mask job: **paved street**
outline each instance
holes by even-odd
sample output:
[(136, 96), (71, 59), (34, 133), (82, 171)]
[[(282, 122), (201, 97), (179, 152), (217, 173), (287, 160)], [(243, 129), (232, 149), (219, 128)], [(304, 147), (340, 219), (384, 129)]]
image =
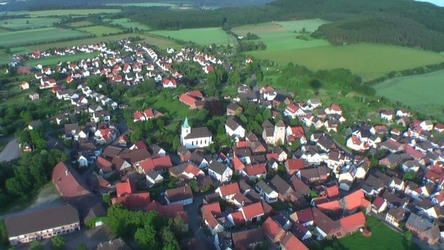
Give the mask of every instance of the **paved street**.
[(208, 236), (204, 231), (202, 227), (202, 222), (201, 217), (199, 213), (201, 205), (202, 205), (203, 201), (204, 194), (200, 194), (196, 196), (195, 195), (193, 204), (192, 204), (185, 206), (185, 210), (187, 211), (188, 215), (189, 230), (191, 230), (192, 231), (195, 238), (209, 240), (207, 241), (213, 242), (213, 238), (212, 236)]
[(7, 139), (10, 141), (8, 143), (5, 147), (0, 153), (0, 162), (5, 161), (10, 161), (19, 158), (21, 154), (20, 153), (20, 149), (16, 138), (12, 137)]

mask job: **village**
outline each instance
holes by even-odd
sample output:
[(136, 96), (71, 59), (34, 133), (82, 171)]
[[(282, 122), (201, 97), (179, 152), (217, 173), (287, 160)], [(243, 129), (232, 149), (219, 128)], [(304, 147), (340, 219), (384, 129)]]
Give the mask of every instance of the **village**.
[[(444, 237), (444, 195), (443, 184), (444, 142), (433, 137), (444, 132), (444, 125), (426, 120), (419, 120), (403, 109), (379, 111), (380, 124), (357, 121), (351, 126), (343, 126), (347, 120), (340, 106), (334, 103), (324, 103), (319, 99), (298, 100), (288, 91), (266, 86), (238, 84), (236, 96), (228, 96), (223, 100), (224, 136), (229, 137), (231, 145), (218, 145), (217, 135), (204, 125), (194, 122), (194, 117), (165, 117), (165, 113), (150, 107), (132, 107), (104, 95), (88, 87), (87, 78), (99, 75), (104, 81), (99, 84), (137, 86), (147, 79), (156, 81), (156, 88), (177, 89), (185, 75), (171, 67), (173, 63), (192, 62), (200, 66), (203, 74), (208, 74), (219, 66), (231, 71), (232, 65), (222, 55), (218, 57), (190, 48), (160, 52), (149, 46), (124, 40), (118, 43), (126, 54), (106, 48), (105, 43), (81, 46), (53, 51), (53, 54), (100, 52), (97, 57), (72, 63), (59, 63), (55, 68), (36, 66), (34, 81), (21, 83), (22, 90), (38, 85), (39, 90), (50, 92), (61, 104), (69, 104), (72, 108), (50, 117), (50, 123), (59, 133), (53, 146), (69, 152), (70, 160), (57, 164), (52, 173), (52, 182), (67, 204), (63, 206), (10, 217), (5, 219), (10, 245), (14, 246), (86, 229), (84, 225), (105, 226), (106, 207), (120, 205), (125, 209), (145, 212), (156, 211), (160, 216), (183, 219), (184, 231), (191, 232), (191, 238), (208, 245), (208, 249), (252, 249), (264, 245), (268, 249), (308, 249), (314, 242), (326, 239), (339, 239), (352, 234), (360, 234), (370, 238), (372, 233), (365, 227), (368, 218), (376, 218), (395, 231), (408, 232), (424, 246), (439, 246)], [(179, 120), (180, 124), (174, 139), (179, 142), (176, 151), (142, 139), (135, 141), (130, 139), (135, 132), (127, 127), (128, 123), (154, 123), (158, 129), (172, 120)], [(199, 89), (188, 88), (177, 97), (183, 107), (192, 110), (203, 110), (218, 97), (206, 96)], [(246, 104), (265, 110), (260, 119), (246, 113)], [(28, 124), (27, 130), (46, 129), (40, 119)], [(72, 122), (71, 118), (77, 114), (89, 117), (84, 123)], [(259, 129), (247, 129), (248, 120), (261, 121)], [(49, 55), (35, 51), (25, 57), (31, 60)], [(33, 150), (34, 145), (25, 142), (21, 147), (24, 154)], [(57, 71), (66, 74), (66, 79), (57, 80), (52, 77)], [(30, 101), (40, 100), (39, 93), (29, 94)], [(248, 65), (254, 61), (248, 56), (241, 64)], [(336, 135), (342, 133), (345, 144), (338, 141)], [(131, 113), (130, 119), (124, 119), (122, 112)], [(207, 151), (209, 147), (217, 148), (216, 152)], [(74, 88), (65, 88), (69, 84), (76, 84)]]

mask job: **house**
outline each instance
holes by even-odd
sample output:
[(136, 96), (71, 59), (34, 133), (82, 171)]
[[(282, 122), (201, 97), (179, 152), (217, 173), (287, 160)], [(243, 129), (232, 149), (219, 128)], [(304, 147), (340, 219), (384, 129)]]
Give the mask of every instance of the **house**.
[(393, 111), (381, 111), (380, 114), (380, 119), (382, 120), (386, 120), (388, 122), (393, 121), (395, 116)]
[(217, 180), (220, 182), (228, 182), (230, 181), (233, 174), (233, 173), (232, 169), (228, 167), (228, 166), (217, 161), (213, 160), (210, 164), (208, 168), (208, 175)]
[(98, 250), (131, 250), (131, 248), (120, 238), (112, 240), (111, 240), (99, 243), (95, 249)]
[(227, 116), (235, 116), (237, 112), (238, 113), (243, 111), (242, 107), (237, 104), (233, 103), (231, 103), (227, 105), (227, 112), (226, 110)]
[(166, 190), (164, 196), (166, 200), (168, 205), (172, 205), (177, 204), (187, 205), (193, 203), (193, 194), (190, 186), (184, 186), (186, 187), (181, 187), (173, 189)]
[(254, 249), (255, 246), (261, 243), (265, 240), (263, 232), (261, 228), (257, 228), (253, 229), (232, 233), (232, 237), (233, 245), (236, 247), (231, 249)]
[(288, 143), (292, 143), (297, 141), (301, 143), (299, 144), (305, 144), (307, 141), (305, 134), (304, 128), (302, 126), (298, 126), (292, 127), (288, 126), (286, 130), (286, 135), (287, 141)]
[(198, 90), (193, 90), (182, 94), (179, 98), (179, 101), (185, 104), (185, 105), (189, 106), (190, 109), (199, 109), (204, 107), (205, 101), (203, 94)]
[(278, 201), (278, 198), (279, 194), (275, 191), (267, 184), (262, 180), (261, 180), (256, 184), (255, 188), (258, 192), (265, 200), (266, 202), (270, 203)]
[(305, 199), (302, 198), (301, 195), (296, 193), (290, 185), (286, 182), (278, 175), (276, 175), (270, 182), (269, 184), (273, 189), (277, 191), (278, 195), (278, 199), (283, 202), (291, 202), (296, 204), (305, 203)]
[(292, 187), (298, 195), (306, 196), (310, 194), (310, 188), (296, 176), (294, 174), (290, 179), (290, 183)]
[(202, 170), (190, 163), (186, 162), (185, 162), (173, 167), (169, 169), (169, 173), (171, 177), (176, 177), (184, 179), (198, 179), (196, 178), (201, 177), (205, 176), (205, 174)]
[(283, 237), (281, 241), (280, 246), (282, 250), (295, 250), (293, 249), (302, 250), (309, 250), (309, 248), (304, 245), (301, 241), (290, 232), (287, 232), (285, 236)]
[(424, 120), (426, 121), (422, 121), (419, 126), (424, 130), (428, 131), (432, 131), (434, 126), (432, 121), (430, 120)]
[(313, 226), (314, 224), (314, 220), (313, 213), (311, 208), (304, 208), (306, 209), (299, 210), (295, 212), (290, 215), (290, 220), (294, 223), (299, 223), (303, 225), (305, 227)]
[(219, 222), (217, 218), (221, 217), (222, 213), (221, 210), (220, 205), (217, 201), (216, 203), (208, 204), (209, 205), (204, 205), (201, 207), (202, 219), (203, 219), (206, 226), (207, 226), (213, 236), (214, 235), (224, 231), (224, 226)]
[(264, 234), (267, 238), (272, 244), (279, 244), (286, 234), (284, 229), (277, 224), (271, 217), (268, 217), (262, 225), (261, 228), (262, 229)]
[(328, 115), (333, 114), (337, 114), (342, 115), (342, 111), (341, 107), (335, 104), (331, 104), (331, 106), (326, 108), (325, 111), (326, 114)]
[(257, 163), (259, 164), (249, 165), (245, 166), (243, 170), (241, 171), (240, 172), (241, 175), (249, 179), (249, 180), (253, 180), (260, 179), (260, 178), (265, 179), (265, 178), (267, 174), (266, 164), (264, 163)]
[(352, 136), (348, 138), (346, 142), (346, 146), (351, 149), (356, 151), (361, 152), (369, 149), (370, 147), (367, 143), (363, 141), (357, 136)]
[(254, 222), (252, 223), (259, 221), (260, 219), (264, 214), (264, 210), (261, 202), (257, 202), (243, 207), (241, 207), (239, 211), (241, 211), (245, 222)]
[(322, 183), (326, 181), (330, 175), (330, 171), (327, 167), (323, 166), (319, 166), (319, 167), (312, 168), (308, 168), (300, 169), (297, 173), (296, 171), (296, 176), (300, 178), (303, 182), (308, 183), (316, 183), (314, 182)]
[(407, 221), (406, 222), (405, 226), (412, 234), (416, 236), (421, 240), (425, 242), (430, 245), (432, 245), (438, 242), (440, 238), (440, 231), (438, 226), (430, 222), (426, 219), (419, 216), (413, 213), (411, 213)]
[(140, 210), (146, 207), (150, 202), (150, 194), (147, 192), (138, 193), (136, 190), (135, 183), (131, 179), (127, 179), (126, 181), (115, 184), (117, 197), (113, 198), (111, 201), (112, 204), (122, 204), (125, 208), (135, 210)]
[(145, 173), (146, 175), (149, 171), (153, 170), (156, 171), (160, 173), (167, 171), (173, 166), (171, 159), (169, 155), (165, 155), (167, 156), (156, 156), (147, 158), (140, 161), (137, 167), (137, 168), (140, 173)]
[(8, 239), (11, 246), (21, 245), (19, 244), (28, 243), (37, 240), (45, 239), (69, 233), (75, 232), (76, 230), (80, 230), (80, 223), (78, 211), (70, 204), (60, 206), (23, 214), (16, 215), (5, 218), (5, 223)]
[(390, 208), (387, 213), (385, 219), (385, 220), (391, 224), (396, 227), (397, 227), (401, 226), (398, 224), (404, 220), (404, 214), (405, 212), (403, 208)]
[(117, 131), (113, 128), (105, 128), (103, 129), (99, 129), (94, 133), (95, 139), (97, 144), (106, 144), (110, 143), (116, 139), (117, 135)]
[(284, 123), (282, 120), (278, 121), (275, 125), (272, 125), (267, 119), (262, 125), (263, 131), (262, 136), (265, 142), (268, 144), (276, 145), (277, 144), (283, 145), (285, 142), (286, 133), (285, 132), (285, 128), (286, 128)]
[(225, 130), (227, 135), (231, 137), (236, 138), (241, 137), (241, 138), (245, 137), (245, 130), (240, 124), (235, 117), (231, 116), (229, 116), (226, 121), (225, 126)]
[(189, 125), (188, 120), (186, 117), (185, 120), (181, 128), (181, 133), (180, 137), (181, 145), (184, 145), (187, 149), (191, 149), (200, 148), (206, 147), (212, 144), (212, 135), (210, 131), (205, 127), (193, 128)]
[(150, 187), (156, 184), (162, 183), (164, 178), (163, 177), (163, 176), (158, 173), (158, 172), (154, 170), (151, 170), (146, 173), (146, 179), (149, 187)]
[(78, 123), (72, 123), (70, 124), (65, 124), (64, 127), (65, 134), (64, 132), (63, 138), (67, 140), (73, 140), (71, 139), (78, 140), (79, 136), (80, 129)]
[(162, 86), (165, 88), (176, 88), (177, 86), (176, 80), (174, 79), (170, 79), (164, 78), (162, 81)]
[(383, 198), (379, 196), (377, 197), (376, 197), (372, 204), (372, 211), (376, 213), (381, 213), (385, 211), (387, 209), (388, 205), (387, 201)]
[(220, 197), (225, 200), (231, 200), (235, 195), (236, 194), (240, 192), (239, 187), (237, 183), (230, 183), (232, 184), (223, 185), (219, 186), (215, 191), (215, 193), (219, 194)]
[(38, 93), (32, 93), (28, 95), (30, 96), (29, 97), (31, 101), (37, 100), (41, 99), (38, 97), (40, 97)]
[(35, 120), (30, 122), (28, 125), (28, 129), (31, 130), (36, 129), (42, 127), (42, 123), (40, 119), (39, 120)]
[(286, 161), (285, 164), (284, 163), (287, 173), (291, 176), (295, 174), (295, 173), (301, 169), (306, 167), (304, 161), (301, 159), (290, 159)]
[(292, 103), (291, 104), (287, 106), (284, 112), (284, 115), (293, 118), (291, 119), (295, 119), (298, 117), (302, 117), (306, 115), (305, 111), (299, 106)]
[(20, 88), (23, 90), (26, 90), (30, 88), (30, 86), (28, 82), (26, 81), (22, 81), (21, 86), (20, 84)]

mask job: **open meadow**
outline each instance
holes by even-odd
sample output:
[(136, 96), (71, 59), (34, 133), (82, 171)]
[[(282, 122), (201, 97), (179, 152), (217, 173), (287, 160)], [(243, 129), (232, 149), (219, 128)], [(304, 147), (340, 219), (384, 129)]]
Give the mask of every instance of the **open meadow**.
[(5, 52), (0, 52), (0, 64), (5, 64), (10, 62), (11, 60), (10, 56), (9, 55), (4, 53)]
[(88, 26), (92, 25), (93, 23), (89, 21), (75, 21), (77, 22), (72, 22), (68, 24), (70, 27), (77, 28)]
[(444, 71), (439, 71), (421, 75), (395, 78), (374, 86), (377, 92), (377, 95), (383, 96), (388, 99), (394, 102), (398, 102), (424, 114), (428, 114), (435, 117), (444, 118), (443, 110), (444, 106), (444, 100), (442, 97), (442, 93), (444, 93)]
[(26, 61), (25, 65), (28, 66), (35, 66), (39, 64), (43, 66), (46, 66), (55, 64), (59, 62), (76, 61), (83, 59), (90, 59), (94, 57), (98, 56), (99, 52), (94, 52), (92, 53), (82, 53), (70, 55), (60, 56), (52, 56), (38, 59), (34, 60), (30, 60)]
[(73, 30), (66, 30), (58, 28), (43, 28), (41, 29), (37, 29), (18, 31), (4, 33), (0, 33), (0, 46), (9, 47), (14, 47), (40, 43), (50, 42), (62, 39), (76, 39), (84, 37), (89, 36), (89, 34), (84, 32)]
[[(234, 28), (231, 30), (236, 34), (245, 36), (249, 32), (256, 34), (266, 45), (267, 49), (263, 51), (254, 51), (246, 52), (246, 54), (263, 59), (267, 59), (282, 64), (292, 63), (303, 65), (313, 70), (340, 68), (345, 68), (362, 77), (363, 81), (372, 80), (392, 71), (396, 71), (443, 62), (444, 56), (433, 52), (396, 46), (369, 44), (364, 44), (341, 46), (332, 46), (328, 41), (320, 39), (313, 39), (307, 34), (297, 33), (304, 28), (309, 32), (315, 31), (320, 25), (328, 22), (320, 19), (282, 22), (271, 22), (254, 25), (247, 25)], [(296, 38), (301, 35), (304, 38)]]
[(123, 31), (117, 28), (100, 25), (96, 25), (98, 26), (91, 26), (83, 28), (78, 28), (77, 30), (83, 31), (97, 36), (103, 36), (104, 33), (106, 35), (111, 34), (116, 34)]
[(160, 30), (162, 31), (152, 31), (149, 33), (156, 35), (164, 37), (170, 37), (174, 39), (185, 41), (190, 41), (202, 45), (209, 45), (213, 43), (218, 44), (225, 44), (229, 43), (232, 44), (232, 41), (228, 35), (220, 28), (197, 28), (195, 29), (185, 29), (174, 31)]
[(178, 5), (167, 3), (111, 3), (106, 5), (110, 6), (114, 6), (131, 7), (173, 7)]
[(110, 24), (124, 26), (122, 27), (136, 29), (146, 31), (151, 30), (149, 29), (151, 28), (146, 25), (136, 22), (131, 21), (130, 19), (124, 18), (121, 18), (117, 19), (107, 19), (103, 20), (106, 21), (110, 23)]
[(60, 21), (60, 19), (56, 18), (13, 18), (15, 19), (10, 19), (2, 20), (0, 23), (0, 27), (7, 29), (13, 30), (17, 30), (32, 29), (39, 28), (52, 27), (54, 22), (55, 23)]

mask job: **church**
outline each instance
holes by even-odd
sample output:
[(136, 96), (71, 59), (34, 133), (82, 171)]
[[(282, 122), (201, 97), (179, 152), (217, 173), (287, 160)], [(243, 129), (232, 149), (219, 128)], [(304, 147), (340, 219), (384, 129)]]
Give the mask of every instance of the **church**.
[(192, 128), (189, 126), (187, 117), (185, 119), (183, 125), (182, 123), (180, 141), (181, 141), (181, 145), (185, 146), (188, 149), (193, 149), (206, 147), (212, 144), (212, 135), (210, 131), (206, 127)]

